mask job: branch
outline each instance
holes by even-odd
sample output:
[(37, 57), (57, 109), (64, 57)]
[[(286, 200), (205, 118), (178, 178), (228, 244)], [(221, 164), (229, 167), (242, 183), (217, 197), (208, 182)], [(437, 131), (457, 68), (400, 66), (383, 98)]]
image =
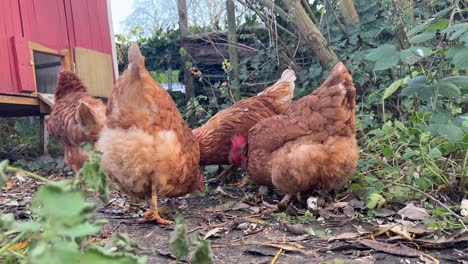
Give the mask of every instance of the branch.
[(302, 2), (310, 16), (314, 23), (315, 24), (317, 24), (317, 19), (314, 14), (310, 7), (310, 6), (307, 0), (302, 0)]
[(271, 10), (272, 10), (279, 15), (285, 20), (287, 21), (288, 19), (288, 13), (278, 6), (273, 2), (269, 0), (257, 0), (259, 4)]

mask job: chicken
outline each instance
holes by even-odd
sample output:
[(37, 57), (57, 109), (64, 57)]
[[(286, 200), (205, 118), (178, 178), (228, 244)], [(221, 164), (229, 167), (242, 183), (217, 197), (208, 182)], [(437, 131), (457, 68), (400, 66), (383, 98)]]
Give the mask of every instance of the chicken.
[(240, 135), (247, 137), (249, 129), (258, 122), (266, 118), (283, 113), (291, 104), (295, 86), (294, 82), (296, 78), (292, 70), (288, 69), (283, 72), (281, 77), (277, 82), (260, 93), (256, 96), (239, 101), (230, 107), (219, 112), (201, 127), (193, 131), (200, 144), (200, 165), (209, 165), (216, 164), (221, 165), (230, 164), (229, 155), (229, 151), (231, 147), (231, 138), (235, 135)]
[(106, 120), (105, 112), (106, 106), (101, 100), (92, 97), (77, 75), (71, 72), (61, 70), (57, 83), (55, 94), (55, 102), (51, 113), (46, 122), (48, 130), (53, 136), (59, 140), (64, 150), (64, 156), (66, 164), (76, 172), (78, 172), (88, 157), (81, 144), (87, 142), (94, 144), (98, 140), (100, 133), (105, 126)]
[(357, 142), (355, 136), (356, 132), (355, 113), (355, 96), (356, 92), (352, 82), (352, 78), (341, 61), (332, 70), (328, 78), (318, 89), (294, 103), (283, 114), (265, 119), (258, 123), (249, 130), (248, 140), (240, 135), (233, 137), (230, 157), (237, 165), (246, 168), (248, 174), (257, 184), (265, 186), (273, 186), (290, 196), (297, 193), (310, 190), (331, 190), (343, 186), (356, 167), (359, 155)]
[(144, 222), (155, 221), (160, 224), (172, 224), (172, 221), (165, 220), (159, 215), (157, 203), (158, 197), (168, 198), (186, 195), (196, 189), (203, 190), (203, 176), (199, 169), (199, 146), (196, 139), (183, 119), (170, 95), (154, 80), (146, 69), (144, 63), (145, 58), (141, 54), (137, 44), (133, 43), (129, 49), (128, 54), (130, 64), (123, 74), (117, 81), (107, 107), (107, 127), (102, 133), (96, 147), (103, 152), (101, 159), (101, 167), (118, 186), (123, 191), (136, 199), (144, 199), (150, 202), (151, 207), (140, 221)]

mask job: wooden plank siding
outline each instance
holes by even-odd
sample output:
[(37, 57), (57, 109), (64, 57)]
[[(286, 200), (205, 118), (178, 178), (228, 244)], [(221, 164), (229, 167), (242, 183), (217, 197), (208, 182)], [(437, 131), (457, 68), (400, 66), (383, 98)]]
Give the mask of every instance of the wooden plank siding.
[[(30, 61), (34, 62), (33, 57), (33, 50), (56, 54), (64, 56), (62, 62), (67, 69), (73, 69), (73, 62), (78, 63), (75, 57), (77, 49), (82, 48), (95, 52), (94, 57), (103, 59), (94, 65), (91, 60), (85, 59), (87, 65), (79, 68), (84, 73), (84, 67), (94, 67), (105, 65), (107, 71), (109, 69), (108, 62), (110, 57), (110, 76), (110, 83), (115, 79), (112, 61), (112, 45), (109, 22), (107, 0), (0, 0), (0, 95), (37, 96), (34, 70), (30, 65)], [(105, 89), (110, 91), (112, 87), (97, 87), (96, 90), (100, 96), (108, 93)], [(97, 76), (86, 77), (89, 80), (97, 80)], [(104, 82), (108, 86), (109, 80)]]

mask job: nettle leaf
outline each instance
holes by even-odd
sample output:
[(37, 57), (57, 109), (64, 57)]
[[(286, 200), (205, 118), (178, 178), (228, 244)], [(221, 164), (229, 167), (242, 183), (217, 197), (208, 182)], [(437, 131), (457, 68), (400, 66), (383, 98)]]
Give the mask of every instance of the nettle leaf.
[(175, 220), (175, 226), (174, 230), (171, 234), (170, 239), (170, 244), (173, 251), (177, 259), (179, 260), (182, 258), (187, 257), (189, 252), (189, 248), (187, 232), (187, 227), (181, 215), (177, 214)]
[(375, 62), (374, 66), (374, 70), (383, 70), (388, 69), (398, 64), (399, 60), (399, 52), (397, 51), (395, 46), (390, 44), (384, 44), (386, 45), (382, 45), (375, 49), (371, 50), (369, 54), (366, 57), (367, 60), (373, 61)]
[(457, 67), (463, 70), (467, 70), (468, 68), (468, 47), (466, 47), (462, 44), (455, 46), (453, 46), (447, 51), (446, 58), (451, 59), (452, 59), (452, 63)]
[(416, 35), (409, 40), (410, 43), (415, 44), (421, 43), (432, 39), (436, 36), (436, 31), (427, 31), (420, 34)]
[(450, 41), (454, 40), (458, 38), (464, 33), (468, 31), (468, 23), (458, 23), (460, 24), (455, 24), (448, 27), (441, 32), (446, 33), (452, 33), (452, 34), (449, 39)]
[(428, 157), (434, 159), (440, 158), (442, 155), (441, 151), (438, 148), (435, 148), (431, 149), (428, 153)]
[(401, 51), (400, 56), (402, 61), (408, 64), (412, 65), (421, 59), (430, 55), (434, 52), (428, 48), (424, 47), (413, 47), (408, 49)]
[(210, 246), (210, 242), (206, 240), (201, 239), (197, 234), (194, 234), (194, 236), (192, 236), (192, 240), (197, 246), (197, 247), (191, 259), (190, 263), (197, 264), (208, 264), (212, 263), (213, 254), (212, 253)]
[(448, 7), (442, 10), (435, 14), (434, 15), (435, 18), (442, 17), (448, 14), (453, 8), (453, 6), (449, 6), (451, 7)]
[(451, 76), (441, 79), (441, 83), (446, 82), (455, 84), (460, 90), (468, 90), (468, 76)]
[(440, 126), (437, 131), (440, 136), (444, 136), (452, 143), (458, 142), (462, 140), (463, 138), (463, 132), (460, 127), (457, 126), (452, 124), (448, 124), (450, 125)]
[(426, 76), (422, 75), (416, 77), (409, 80), (408, 83), (407, 87), (403, 89), (402, 90), (400, 94), (404, 96), (410, 96), (417, 95), (423, 100), (429, 100), (432, 96), (434, 93), (434, 86), (432, 85), (428, 85), (426, 82)]
[(93, 247), (88, 249), (81, 255), (80, 259), (80, 263), (100, 263), (105, 264), (103, 263), (124, 264), (140, 264), (147, 263), (147, 257), (143, 256), (144, 257), (139, 257), (133, 256), (127, 253), (110, 253), (100, 248)]
[(461, 96), (461, 92), (459, 87), (455, 84), (451, 82), (442, 80), (441, 81), (438, 85), (439, 89), (439, 94), (444, 97), (456, 97)]

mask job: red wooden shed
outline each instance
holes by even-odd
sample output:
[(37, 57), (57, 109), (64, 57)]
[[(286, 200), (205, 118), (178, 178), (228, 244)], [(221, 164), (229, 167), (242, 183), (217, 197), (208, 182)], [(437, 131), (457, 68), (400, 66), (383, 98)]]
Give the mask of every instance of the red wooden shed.
[(50, 107), (53, 103), (53, 95), (58, 71), (61, 65), (66, 69), (76, 72), (95, 96), (106, 97), (110, 94), (115, 76), (116, 65), (111, 16), (109, 0), (0, 0), (0, 116), (17, 116), (46, 114), (50, 112)]

